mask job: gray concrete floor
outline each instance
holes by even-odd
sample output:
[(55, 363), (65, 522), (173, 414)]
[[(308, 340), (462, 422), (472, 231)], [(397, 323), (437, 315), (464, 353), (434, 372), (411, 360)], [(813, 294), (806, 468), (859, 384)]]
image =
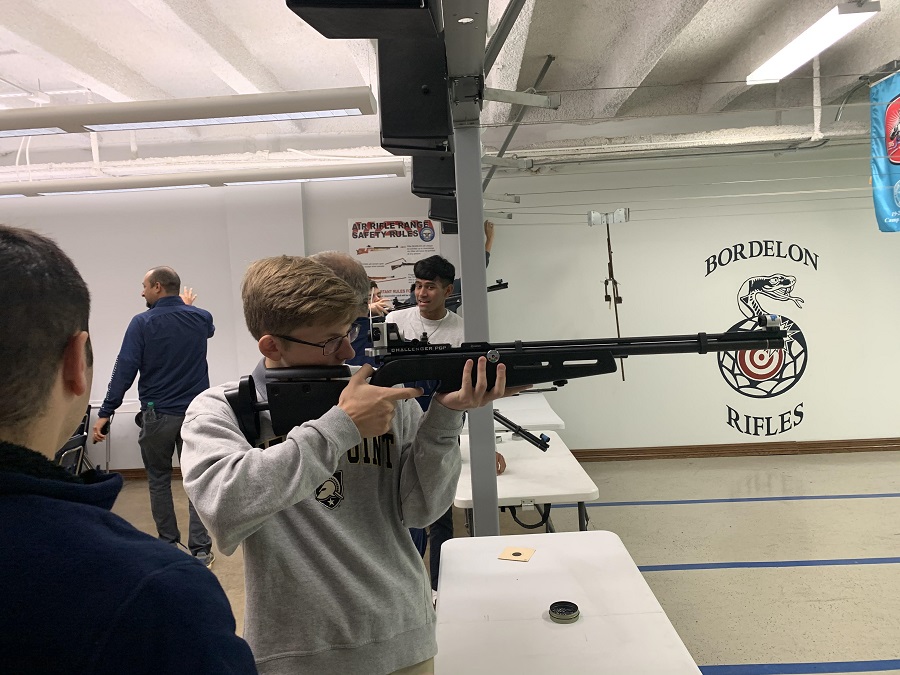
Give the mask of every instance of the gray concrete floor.
[[(876, 564), (644, 571), (645, 578), (699, 665), (754, 664), (889, 660), (900, 659), (900, 497), (853, 498), (849, 495), (900, 493), (900, 454), (882, 452), (844, 454), (588, 463), (583, 466), (599, 487), (601, 506), (590, 507), (591, 528), (617, 532), (639, 566), (655, 565), (886, 558), (899, 559)], [(213, 567), (230, 600), (241, 632), (245, 607), (241, 550), (232, 556), (218, 555)], [(145, 481), (128, 481), (114, 510), (139, 528), (155, 535)], [(577, 531), (577, 513), (571, 506), (553, 509), (553, 521), (558, 531)], [(187, 500), (179, 482), (172, 486), (183, 531), (187, 522)], [(500, 516), (501, 534), (540, 532), (523, 530), (505, 513)], [(465, 536), (463, 512), (455, 510), (456, 536)], [(838, 498), (809, 500), (759, 499), (827, 495)], [(696, 503), (692, 500), (724, 500), (749, 498), (757, 501)], [(520, 512), (520, 520), (536, 521), (536, 512)], [(685, 504), (645, 503), (685, 499)], [(801, 672), (841, 672), (832, 670), (809, 670)]]

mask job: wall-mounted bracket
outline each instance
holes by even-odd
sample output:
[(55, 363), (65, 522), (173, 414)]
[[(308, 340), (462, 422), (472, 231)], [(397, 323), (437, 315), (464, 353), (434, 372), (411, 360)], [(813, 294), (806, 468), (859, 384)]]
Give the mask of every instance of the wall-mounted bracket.
[(522, 198), (518, 195), (514, 195), (507, 193), (503, 194), (495, 193), (484, 193), (483, 196), (485, 200), (492, 201), (499, 201), (513, 203), (520, 203)]
[(521, 92), (490, 88), (485, 88), (483, 94), (484, 100), (502, 102), (517, 105), (532, 107), (547, 108), (555, 110), (559, 108), (561, 104), (561, 94), (542, 95), (526, 92)]
[(503, 157), (488, 155), (482, 156), (482, 164), (495, 167), (502, 167), (522, 169), (531, 169), (533, 166), (533, 159), (519, 159), (514, 156), (510, 157)]
[(595, 211), (588, 212), (588, 226), (606, 226), (610, 224), (630, 222), (630, 209), (626, 208), (620, 208), (612, 212), (602, 213)]

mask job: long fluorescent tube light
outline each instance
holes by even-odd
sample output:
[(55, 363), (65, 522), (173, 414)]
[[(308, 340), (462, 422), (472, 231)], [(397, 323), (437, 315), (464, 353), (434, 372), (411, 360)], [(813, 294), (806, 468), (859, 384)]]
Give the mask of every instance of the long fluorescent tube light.
[(396, 177), (398, 174), (391, 173), (389, 174), (379, 174), (352, 176), (326, 177), (324, 178), (304, 178), (280, 180), (250, 181), (230, 182), (224, 184), (227, 186), (253, 185), (268, 184), (299, 183), (309, 182), (357, 180)]
[(362, 161), (351, 164), (339, 164), (320, 166), (302, 166), (261, 169), (193, 172), (136, 176), (54, 180), (41, 180), (0, 183), (0, 197), (16, 195), (31, 197), (63, 193), (117, 192), (185, 187), (212, 186), (223, 186), (230, 183), (258, 183), (303, 180), (333, 180), (406, 175), (403, 157), (366, 162)]
[(39, 192), (37, 196), (71, 195), (78, 194), (96, 194), (115, 193), (164, 190), (182, 189), (206, 187), (211, 187), (207, 184), (190, 184), (188, 185), (178, 185), (147, 187), (124, 188), (85, 190), (62, 191), (54, 192)]
[(85, 125), (86, 130), (98, 132), (121, 130), (133, 130), (157, 128), (168, 128), (202, 126), (277, 121), (287, 121), (334, 117), (358, 116), (362, 114), (360, 109), (348, 109), (260, 115), (159, 121), (155, 122), (143, 122)]
[(860, 6), (855, 2), (842, 3), (834, 8), (748, 76), (746, 80), (748, 85), (778, 82), (811, 60), (817, 55), (861, 25), (880, 11), (880, 3), (873, 1)]
[(35, 128), (13, 129), (6, 129), (0, 130), (0, 138), (45, 135), (61, 134), (66, 133), (63, 129), (53, 127), (48, 128)]
[(341, 117), (374, 114), (376, 110), (375, 99), (369, 87), (361, 86), (293, 92), (282, 92), (215, 97), (58, 106), (49, 106), (0, 110), (0, 137), (32, 135), (50, 133), (78, 133), (130, 129), (160, 128)]

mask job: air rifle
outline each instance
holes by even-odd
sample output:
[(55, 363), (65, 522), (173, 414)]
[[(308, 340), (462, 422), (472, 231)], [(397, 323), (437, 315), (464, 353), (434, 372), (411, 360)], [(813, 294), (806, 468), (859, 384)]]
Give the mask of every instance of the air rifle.
[[(617, 372), (615, 359), (641, 355), (783, 349), (786, 334), (777, 315), (759, 316), (758, 330), (725, 333), (558, 341), (493, 343), (465, 343), (458, 348), (416, 340), (402, 340), (396, 324), (375, 323), (372, 327), (373, 348), (367, 349), (367, 355), (380, 359), (382, 364), (369, 380), (372, 385), (388, 387), (407, 382), (427, 380), (438, 381), (436, 392), (451, 392), (461, 388), (464, 363), (486, 356), (488, 388), (494, 387), (497, 365), (505, 363), (507, 387), (553, 382), (554, 386), (562, 386), (572, 379)], [(252, 376), (241, 377), (238, 388), (227, 391), (226, 396), (237, 416), (242, 432), (253, 445), (260, 435), (259, 412), (269, 409), (274, 433), (280, 436), (307, 421), (319, 418), (337, 403), (351, 373), (347, 366), (327, 367), (317, 366), (266, 369), (267, 402), (258, 402)]]

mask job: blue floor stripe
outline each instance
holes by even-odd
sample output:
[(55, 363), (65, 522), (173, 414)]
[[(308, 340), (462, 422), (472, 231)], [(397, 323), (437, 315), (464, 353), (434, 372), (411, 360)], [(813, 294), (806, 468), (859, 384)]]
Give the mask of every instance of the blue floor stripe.
[(721, 569), (760, 568), (778, 568), (828, 566), (876, 565), (883, 564), (900, 564), (900, 557), (880, 557), (878, 558), (832, 559), (816, 560), (776, 561), (726, 562), (695, 563), (656, 565), (644, 565), (637, 568), (642, 572), (675, 571)]
[(900, 659), (884, 660), (837, 662), (799, 663), (722, 665), (700, 666), (700, 670), (703, 675), (807, 675), (816, 674), (874, 672), (894, 670), (900, 670)]
[[(833, 495), (808, 495), (757, 497), (671, 500), (626, 501), (612, 502), (588, 502), (585, 506), (592, 507), (645, 506), (705, 504), (755, 502), (826, 500), (871, 499), (896, 498), (900, 497), (899, 492), (883, 493), (845, 494)], [(554, 504), (552, 508), (573, 508), (578, 506), (574, 502), (564, 504)]]

